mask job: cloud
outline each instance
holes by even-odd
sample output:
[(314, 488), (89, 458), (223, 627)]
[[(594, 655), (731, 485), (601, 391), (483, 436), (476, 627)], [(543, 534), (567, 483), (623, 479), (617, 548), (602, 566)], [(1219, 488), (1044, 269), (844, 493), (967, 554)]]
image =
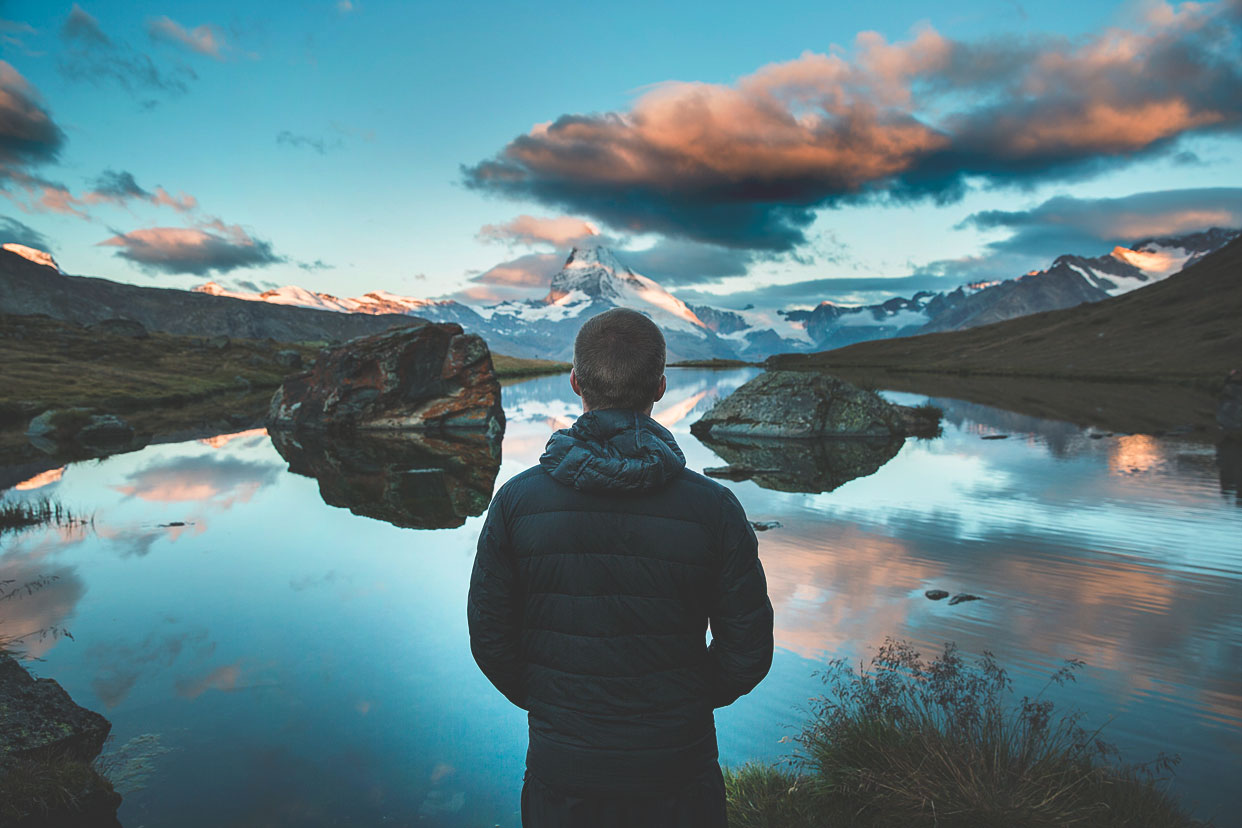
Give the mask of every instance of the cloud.
[(847, 305), (877, 303), (896, 296), (911, 296), (920, 291), (940, 291), (954, 289), (959, 283), (943, 275), (929, 271), (902, 277), (828, 277), (781, 284), (771, 284), (721, 295), (690, 289), (677, 290), (676, 295), (686, 303), (728, 309), (742, 309), (749, 305), (764, 308), (782, 308), (814, 306), (826, 301)]
[[(102, 30), (99, 21), (75, 3), (61, 27), (61, 37), (67, 46), (58, 63), (59, 71), (68, 79), (98, 85), (111, 81), (133, 95), (157, 92), (168, 94), (181, 94), (187, 91), (189, 82), (197, 79), (197, 75), (192, 68), (180, 63), (169, 69), (160, 69), (149, 56), (123, 42), (112, 39)], [(154, 103), (148, 99), (144, 102), (148, 105)]]
[(758, 257), (751, 251), (672, 239), (660, 239), (652, 247), (642, 250), (619, 251), (618, 254), (623, 262), (634, 270), (659, 282), (666, 287), (691, 284), (705, 284), (719, 281), (727, 277), (745, 275), (748, 267)]
[(51, 252), (51, 244), (46, 236), (18, 220), (5, 216), (0, 216), (0, 244), (7, 243), (16, 243)]
[(147, 32), (153, 41), (164, 41), (181, 47), (193, 52), (220, 60), (224, 59), (222, 52), (229, 48), (218, 28), (210, 24), (204, 24), (188, 29), (167, 16), (162, 16), (148, 21)]
[(1092, 254), (1093, 248), (1110, 247), (1117, 244), (1132, 244), (1147, 238), (1178, 235), (1201, 231), (1214, 227), (1242, 228), (1242, 188), (1221, 187), (1143, 192), (1117, 198), (1082, 199), (1071, 196), (1056, 196), (1028, 210), (1012, 211), (991, 210), (971, 214), (960, 225), (984, 229), (1003, 229), (1011, 231), (1008, 237), (988, 245), (991, 250), (1055, 255), (1066, 252)]
[(485, 192), (537, 202), (596, 219), (627, 232), (646, 232), (746, 249), (784, 251), (801, 245), (817, 210), (866, 199), (956, 201), (972, 184), (1028, 186), (1052, 180), (1075, 180), (1155, 154), (1177, 152), (1182, 137), (1212, 132), (1236, 134), (1242, 126), (1242, 67), (1238, 0), (1214, 4), (1184, 4), (1128, 29), (1113, 28), (1079, 39), (1045, 36), (997, 38), (980, 42), (956, 41), (925, 27), (907, 41), (890, 43), (873, 31), (857, 35), (852, 55), (838, 49), (765, 66), (732, 85), (670, 81), (648, 90), (626, 112), (564, 115), (515, 138), (491, 158), (462, 169), (465, 185)]
[(549, 244), (558, 248), (563, 248), (585, 244), (600, 244), (598, 228), (592, 223), (572, 217), (542, 218), (523, 214), (504, 224), (490, 224), (482, 227), (476, 237), (480, 241), (530, 245)]
[(0, 176), (11, 178), (32, 166), (55, 161), (65, 142), (65, 135), (42, 104), (38, 93), (12, 65), (0, 59)]
[(274, 252), (270, 243), (253, 237), (236, 225), (226, 225), (217, 221), (208, 225), (214, 232), (201, 228), (161, 227), (142, 229), (116, 235), (98, 244), (120, 248), (115, 255), (133, 262), (148, 271), (175, 274), (207, 275), (212, 272), (223, 273), (239, 268), (264, 267), (285, 260)]
[(166, 206), (183, 213), (190, 212), (196, 209), (198, 204), (194, 197), (183, 192), (174, 198), (162, 187), (157, 186), (154, 192), (149, 191), (139, 185), (133, 175), (126, 171), (116, 171), (109, 169), (101, 173), (94, 182), (93, 189), (82, 198), (85, 203), (109, 202), (123, 204), (131, 200), (145, 201), (157, 206)]
[(343, 142), (339, 139), (329, 139), (294, 133), (288, 130), (284, 130), (276, 135), (276, 144), (291, 147), (305, 147), (313, 150), (321, 155), (332, 149), (337, 149), (343, 146)]

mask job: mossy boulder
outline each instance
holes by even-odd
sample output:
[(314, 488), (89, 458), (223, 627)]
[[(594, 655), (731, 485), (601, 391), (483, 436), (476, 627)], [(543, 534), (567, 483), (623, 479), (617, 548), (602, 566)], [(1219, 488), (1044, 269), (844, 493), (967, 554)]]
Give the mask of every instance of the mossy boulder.
[(717, 404), (690, 428), (697, 437), (786, 438), (827, 437), (886, 438), (922, 435), (938, 430), (938, 417), (931, 412), (893, 404), (874, 392), (863, 389), (835, 377), (817, 372), (770, 371), (759, 375)]

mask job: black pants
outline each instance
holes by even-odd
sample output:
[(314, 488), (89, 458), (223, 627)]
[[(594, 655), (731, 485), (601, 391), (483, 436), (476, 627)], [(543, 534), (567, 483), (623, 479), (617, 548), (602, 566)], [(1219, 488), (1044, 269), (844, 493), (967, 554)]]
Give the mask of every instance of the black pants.
[(522, 790), (521, 811), (523, 828), (727, 828), (724, 781), (718, 765), (714, 763), (712, 767), (677, 791), (646, 796), (627, 794), (588, 795), (559, 790), (544, 783), (528, 773)]

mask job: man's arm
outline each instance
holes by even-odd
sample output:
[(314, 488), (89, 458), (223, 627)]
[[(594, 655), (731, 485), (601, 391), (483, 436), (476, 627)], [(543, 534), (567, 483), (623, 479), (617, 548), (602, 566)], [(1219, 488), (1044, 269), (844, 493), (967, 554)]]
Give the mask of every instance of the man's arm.
[(509, 542), (500, 501), (497, 496), (490, 506), (478, 541), (477, 552), (470, 582), (467, 611), (472, 653), (479, 667), (493, 685), (515, 705), (525, 708), (523, 681), (524, 664), (521, 653), (516, 563)]
[(767, 595), (766, 580), (758, 555), (756, 536), (739, 502), (727, 489), (723, 520), (722, 570), (710, 612), (710, 626), (713, 639), (708, 654), (713, 683), (711, 691), (713, 707), (724, 707), (750, 691), (767, 675), (773, 655), (773, 611)]

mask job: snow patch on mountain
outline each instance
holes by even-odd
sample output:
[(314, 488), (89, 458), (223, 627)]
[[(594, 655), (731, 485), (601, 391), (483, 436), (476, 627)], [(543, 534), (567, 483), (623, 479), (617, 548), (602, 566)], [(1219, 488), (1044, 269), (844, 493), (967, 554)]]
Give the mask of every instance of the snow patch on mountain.
[(59, 267), (50, 253), (41, 250), (17, 243), (4, 243), (3, 249), (16, 254), (24, 258), (37, 264), (54, 268), (57, 272), (61, 272)]

